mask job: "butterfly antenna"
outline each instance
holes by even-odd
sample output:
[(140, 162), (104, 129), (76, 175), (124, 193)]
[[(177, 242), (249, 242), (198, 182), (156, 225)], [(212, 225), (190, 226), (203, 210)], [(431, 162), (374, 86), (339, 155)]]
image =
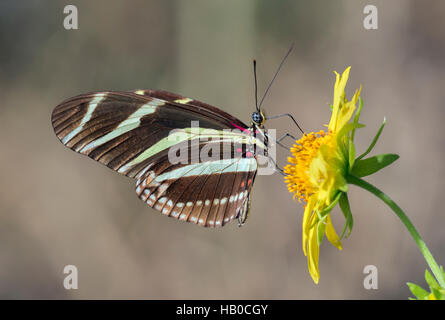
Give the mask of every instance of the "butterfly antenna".
[(254, 58), (253, 63), (254, 75), (255, 91), (255, 105), (258, 112), (259, 112), (258, 101), (258, 92), (257, 94), (258, 88), (257, 78), (256, 67), (256, 61)]
[(259, 110), (267, 94), (278, 74), (285, 61), (292, 51), (294, 47), (294, 43), (292, 43), (292, 44), (288, 51), (282, 60), (274, 76), (268, 86), (261, 100), (258, 108), (257, 109)]

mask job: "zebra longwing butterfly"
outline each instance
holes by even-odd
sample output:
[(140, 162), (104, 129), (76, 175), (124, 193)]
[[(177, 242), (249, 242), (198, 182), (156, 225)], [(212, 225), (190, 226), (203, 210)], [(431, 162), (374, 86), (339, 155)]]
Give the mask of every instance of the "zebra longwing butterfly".
[[(226, 112), (202, 102), (164, 91), (154, 90), (138, 90), (131, 92), (99, 92), (84, 94), (68, 99), (57, 106), (52, 112), (52, 125), (57, 136), (65, 146), (89, 157), (124, 175), (136, 179), (136, 192), (139, 198), (155, 209), (168, 216), (207, 227), (221, 227), (236, 217), (242, 225), (247, 218), (250, 202), (250, 193), (258, 168), (256, 154), (258, 150), (267, 151), (267, 139), (259, 139), (252, 136), (253, 131), (264, 133), (263, 125), (264, 119), (262, 113), (254, 112), (251, 127)], [(187, 161), (172, 164), (169, 160), (169, 149), (179, 143), (169, 141), (169, 134), (173, 128), (182, 132), (182, 141), (193, 144), (195, 137), (189, 127), (193, 121), (199, 121), (200, 128), (212, 129), (211, 133), (199, 135), (198, 147), (201, 155), (210, 144), (221, 144), (220, 158), (212, 155), (209, 161), (194, 161), (192, 152), (186, 152)], [(228, 142), (232, 145), (229, 157), (223, 157), (224, 144)], [(239, 129), (238, 133), (227, 135), (225, 129)]]
[[(96, 92), (81, 95), (68, 99), (54, 108), (52, 115), (52, 125), (57, 136), (65, 146), (89, 157), (124, 175), (136, 179), (136, 192), (139, 198), (153, 208), (168, 216), (206, 227), (220, 227), (237, 218), (240, 226), (246, 221), (250, 206), (250, 193), (258, 168), (258, 155), (268, 156), (268, 135), (264, 125), (266, 118), (260, 108), (265, 96), (287, 57), (293, 48), (293, 44), (279, 66), (260, 103), (256, 100), (256, 110), (252, 115), (252, 124), (248, 126), (238, 119), (222, 110), (203, 102), (160, 90), (148, 90)], [(171, 150), (184, 145), (186, 150), (180, 161), (171, 161)], [(257, 99), (256, 64), (254, 60), (255, 88), (255, 98)], [(190, 126), (195, 122), (199, 123), (198, 134)], [(173, 129), (176, 135), (176, 139), (171, 139)], [(210, 156), (203, 160), (201, 154)], [(291, 115), (285, 114), (291, 118), (298, 125)]]

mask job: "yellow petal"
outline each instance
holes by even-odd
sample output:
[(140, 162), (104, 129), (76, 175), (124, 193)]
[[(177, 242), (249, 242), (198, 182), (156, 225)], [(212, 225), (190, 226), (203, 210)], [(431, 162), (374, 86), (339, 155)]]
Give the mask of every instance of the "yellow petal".
[(340, 250), (342, 250), (342, 247), (341, 242), (334, 228), (331, 220), (330, 215), (328, 215), (326, 221), (326, 227), (325, 231), (327, 239), (336, 247)]
[(351, 118), (356, 108), (356, 104), (358, 100), (361, 90), (361, 86), (355, 93), (351, 101), (346, 102), (340, 110), (337, 116), (336, 129), (335, 127), (336, 132), (340, 131), (348, 122)]
[(309, 235), (310, 228), (314, 221), (314, 215), (312, 215), (313, 209), (315, 204), (317, 200), (314, 196), (309, 199), (309, 202), (306, 207), (304, 212), (302, 228), (303, 240), (302, 245), (303, 243), (303, 251), (305, 255), (306, 257), (307, 255), (307, 242)]
[(332, 113), (330, 121), (328, 127), (330, 131), (335, 131), (331, 128), (335, 128), (335, 124), (337, 117), (338, 112), (340, 103), (341, 94), (337, 89), (340, 82), (340, 76), (335, 70), (334, 72), (336, 76), (336, 81), (334, 87), (334, 95), (332, 109)]
[(347, 67), (340, 78), (339, 74), (335, 71), (336, 77), (336, 82), (334, 86), (334, 92), (333, 107), (331, 119), (328, 127), (330, 131), (336, 132), (338, 129), (337, 123), (339, 115), (337, 114), (339, 113), (342, 100), (344, 100), (345, 90), (346, 85), (348, 80), (351, 67)]
[(312, 228), (309, 232), (308, 265), (308, 267), (309, 271), (312, 278), (315, 283), (318, 284), (319, 280), (319, 269), (318, 265), (319, 257), (319, 248), (317, 240), (316, 232), (316, 228)]

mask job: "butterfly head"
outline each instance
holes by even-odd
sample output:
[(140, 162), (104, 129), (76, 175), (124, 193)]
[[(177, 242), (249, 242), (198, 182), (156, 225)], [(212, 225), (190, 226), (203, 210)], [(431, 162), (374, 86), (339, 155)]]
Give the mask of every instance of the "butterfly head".
[(263, 127), (264, 123), (266, 119), (266, 118), (262, 110), (257, 110), (259, 111), (254, 111), (252, 114), (252, 121), (256, 126)]

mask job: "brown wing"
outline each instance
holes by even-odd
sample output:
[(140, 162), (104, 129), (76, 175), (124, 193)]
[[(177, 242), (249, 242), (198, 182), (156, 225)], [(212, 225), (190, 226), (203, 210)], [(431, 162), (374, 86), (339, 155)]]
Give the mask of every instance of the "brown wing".
[(251, 188), (253, 184), (257, 168), (256, 158), (247, 158), (239, 157), (223, 160), (219, 160), (196, 163), (171, 165), (167, 160), (158, 162), (149, 167), (137, 181), (136, 190), (139, 197), (150, 206), (168, 216), (207, 227), (217, 227), (222, 226), (234, 219), (245, 210)]
[(217, 108), (192, 99), (185, 98), (162, 91), (146, 90), (139, 90), (135, 92), (99, 92), (80, 95), (69, 99), (61, 103), (52, 112), (52, 124), (57, 137), (69, 148), (75, 151), (86, 155), (116, 171), (131, 177), (135, 177), (148, 165), (153, 161), (156, 154), (146, 158), (142, 162), (132, 163), (131, 161), (136, 158), (161, 140), (167, 137), (172, 129), (189, 128), (192, 121), (199, 121), (200, 127), (218, 130), (232, 129), (238, 126), (242, 128), (247, 127), (241, 121)]

